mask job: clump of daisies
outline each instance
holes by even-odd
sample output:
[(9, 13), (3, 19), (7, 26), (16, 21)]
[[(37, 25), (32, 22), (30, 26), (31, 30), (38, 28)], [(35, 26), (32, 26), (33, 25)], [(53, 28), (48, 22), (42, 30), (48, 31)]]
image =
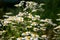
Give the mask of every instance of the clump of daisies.
[[(56, 24), (52, 22), (52, 19), (41, 19), (39, 15), (34, 15), (32, 13), (29, 13), (29, 12), (19, 12), (16, 16), (10, 16), (7, 19), (4, 19), (3, 26), (5, 26), (6, 27), (6, 32), (5, 33), (7, 33), (8, 37), (10, 37), (12, 40), (13, 38), (17, 38), (17, 40), (23, 40), (23, 39), (26, 39), (27, 40), (29, 39), (30, 40), (31, 39), (31, 40), (38, 40), (38, 39), (43, 39), (44, 38), (44, 39), (48, 39), (46, 37), (48, 37), (47, 34), (45, 34), (46, 31), (46, 29), (48, 25), (56, 26), (57, 24)], [(56, 29), (56, 28), (53, 28)], [(41, 32), (44, 32), (44, 33)], [(42, 33), (42, 34), (39, 33)], [(2, 34), (2, 33), (1, 33)], [(5, 35), (5, 34), (4, 35)], [(43, 35), (42, 35), (43, 34)]]
[[(42, 3), (38, 6), (38, 4), (34, 2), (28, 2), (28, 1), (26, 2), (27, 4), (26, 4), (26, 8), (23, 9), (23, 12), (19, 11), (19, 13), (16, 15), (15, 16), (7, 16), (5, 15), (5, 17), (9, 17), (3, 20), (3, 25), (4, 27), (3, 28), (5, 28), (5, 30), (2, 31), (0, 31), (0, 35), (4, 35), (2, 36), (3, 39), (13, 40), (14, 39), (15, 40), (16, 39), (16, 40), (39, 40), (39, 39), (42, 39), (42, 40), (48, 40), (48, 38), (50, 38), (51, 35), (51, 33), (58, 33), (59, 30), (57, 30), (57, 32), (55, 30), (60, 28), (60, 26), (57, 26), (57, 24), (53, 23), (52, 19), (48, 19), (47, 17), (46, 19), (41, 19), (41, 16), (40, 15), (37, 15), (37, 14), (40, 14), (40, 13), (35, 14), (35, 12), (40, 11), (40, 12), (42, 11), (43, 13), (44, 9), (42, 8), (42, 5), (46, 5), (44, 3)], [(19, 6), (23, 5), (22, 2), (14, 6), (19, 7)], [(6, 13), (7, 15), (12, 14), (10, 11), (9, 13)], [(19, 10), (19, 9), (16, 9)], [(54, 27), (52, 28), (52, 27)], [(57, 26), (57, 27), (56, 26)], [(49, 33), (50, 33), (50, 34)], [(53, 36), (54, 36), (54, 35)]]

